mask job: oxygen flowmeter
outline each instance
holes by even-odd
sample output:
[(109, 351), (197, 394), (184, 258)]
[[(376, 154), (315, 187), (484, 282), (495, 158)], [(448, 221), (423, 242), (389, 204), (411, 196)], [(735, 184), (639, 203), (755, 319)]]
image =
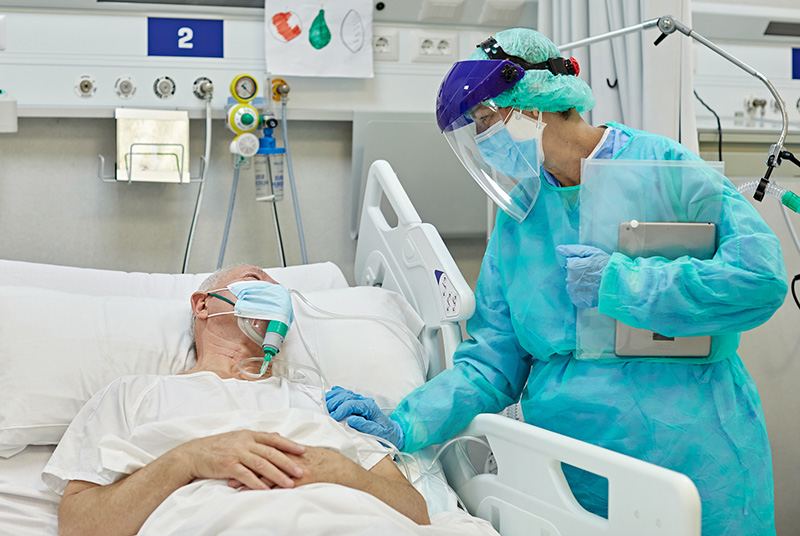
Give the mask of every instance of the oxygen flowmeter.
[[(252, 105), (258, 90), (258, 85), (253, 75), (243, 74), (235, 77), (231, 83), (232, 102), (226, 114), (227, 125), (236, 135), (230, 147), (232, 153), (244, 158), (253, 157), (253, 164), (255, 179), (256, 201), (280, 201), (284, 195), (284, 161), (285, 149), (277, 146), (272, 130), (279, 124), (275, 118), (267, 115), (260, 115), (257, 109)], [(263, 135), (259, 138), (253, 133), (261, 127)]]
[[(225, 228), (217, 266), (221, 268), (223, 261), (236, 195), (240, 170), (249, 168), (251, 160), (254, 172), (256, 201), (264, 201), (270, 203), (276, 233), (277, 247), (282, 262), (281, 266), (286, 266), (278, 217), (277, 201), (284, 199), (284, 162), (286, 160), (289, 180), (301, 244), (302, 262), (307, 263), (297, 202), (292, 179), (291, 159), (288, 152), (288, 139), (285, 106), (289, 87), (285, 81), (280, 80), (278, 95), (283, 105), (281, 114), (284, 147), (277, 147), (273, 132), (279, 123), (270, 109), (271, 102), (275, 97), (263, 99), (263, 109), (261, 114), (253, 104), (261, 105), (256, 99), (258, 84), (253, 76), (246, 74), (240, 74), (233, 79), (230, 86), (231, 95), (226, 110), (226, 126), (236, 135), (229, 147), (233, 157), (234, 174)], [(261, 130), (261, 134), (257, 136), (256, 130)]]
[(244, 74), (234, 78), (231, 84), (232, 104), (228, 107), (226, 115), (226, 126), (237, 135), (230, 145), (231, 153), (244, 157), (251, 157), (257, 153), (259, 146), (258, 138), (252, 133), (259, 128), (260, 116), (258, 111), (251, 103), (255, 98), (258, 86), (253, 76)]

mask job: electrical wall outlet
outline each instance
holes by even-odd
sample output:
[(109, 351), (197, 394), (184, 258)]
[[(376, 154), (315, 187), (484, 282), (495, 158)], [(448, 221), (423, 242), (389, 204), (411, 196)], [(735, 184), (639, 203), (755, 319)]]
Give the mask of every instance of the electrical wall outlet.
[(433, 32), (425, 30), (417, 30), (412, 32), (412, 62), (430, 62), (453, 63), (459, 59), (458, 34), (449, 32)]
[(372, 46), (373, 48), (373, 57), (375, 61), (398, 61), (399, 57), (399, 31), (395, 29), (382, 28), (373, 26)]

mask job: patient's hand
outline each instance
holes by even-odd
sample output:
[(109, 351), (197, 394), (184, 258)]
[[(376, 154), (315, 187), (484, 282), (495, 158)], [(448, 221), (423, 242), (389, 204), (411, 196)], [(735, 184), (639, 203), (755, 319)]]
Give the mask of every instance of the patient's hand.
[[(424, 499), (405, 477), (400, 472), (389, 456), (384, 457), (368, 471), (338, 452), (323, 448), (306, 446), (306, 452), (300, 456), (287, 453), (288, 457), (303, 468), (303, 476), (294, 478), (295, 486), (324, 482), (338, 484), (369, 493), (421, 525), (430, 523)], [(241, 482), (228, 482), (234, 487), (241, 487)]]
[[(363, 470), (362, 468), (344, 456), (337, 452), (326, 448), (306, 446), (306, 452), (299, 456), (287, 454), (288, 458), (302, 469), (303, 474), (299, 477), (292, 477), (294, 487), (308, 484), (326, 482), (352, 486), (358, 472)], [(228, 483), (231, 487), (243, 489), (257, 489), (231, 478)], [(279, 486), (262, 476), (261, 480), (268, 488), (274, 488)]]
[(294, 488), (295, 480), (305, 478), (305, 473), (299, 460), (307, 452), (307, 448), (277, 434), (244, 430), (200, 438), (190, 441), (179, 447), (186, 458), (193, 478), (208, 479), (221, 479), (232, 480), (251, 489), (266, 489), (274, 487)]
[(288, 457), (297, 463), (303, 470), (303, 477), (294, 478), (295, 486), (324, 482), (353, 486), (353, 481), (359, 471), (364, 471), (361, 467), (340, 453), (330, 449), (306, 446), (306, 452), (300, 456), (288, 455)]

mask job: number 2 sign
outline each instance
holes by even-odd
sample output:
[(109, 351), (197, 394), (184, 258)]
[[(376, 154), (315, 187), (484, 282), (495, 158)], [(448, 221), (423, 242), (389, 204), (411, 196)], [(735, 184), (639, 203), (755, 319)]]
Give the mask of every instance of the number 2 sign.
[(223, 50), (223, 20), (158, 18), (148, 18), (148, 56), (187, 56), (220, 58), (224, 57)]

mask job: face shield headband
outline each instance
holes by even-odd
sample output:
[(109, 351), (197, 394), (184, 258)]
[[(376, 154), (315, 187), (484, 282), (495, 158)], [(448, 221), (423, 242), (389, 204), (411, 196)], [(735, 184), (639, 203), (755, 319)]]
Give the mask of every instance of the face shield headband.
[(568, 59), (562, 57), (550, 58), (544, 62), (536, 63), (531, 63), (518, 56), (507, 54), (500, 46), (493, 36), (478, 45), (477, 47), (481, 49), (488, 55), (490, 59), (511, 61), (526, 70), (548, 70), (554, 75), (563, 74), (577, 76), (580, 72), (580, 68), (577, 61), (573, 56)]

